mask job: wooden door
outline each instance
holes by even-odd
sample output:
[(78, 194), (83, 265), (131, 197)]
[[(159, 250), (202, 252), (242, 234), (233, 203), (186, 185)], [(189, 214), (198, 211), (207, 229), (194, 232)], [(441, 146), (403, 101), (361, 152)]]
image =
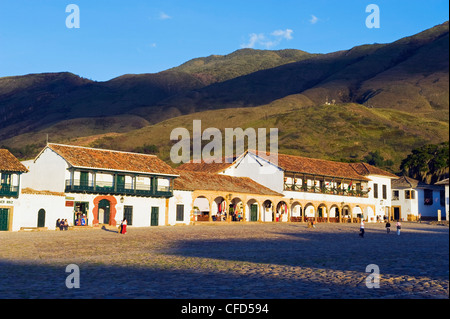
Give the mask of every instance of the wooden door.
[(44, 209), (40, 209), (38, 212), (38, 216), (37, 227), (45, 227), (45, 217), (46, 213)]
[[(105, 224), (109, 224), (110, 222), (110, 203), (108, 200), (104, 199), (99, 202), (99, 222)], [(103, 212), (103, 220), (100, 219), (100, 210), (104, 211)]]
[(9, 229), (9, 209), (1, 209), (0, 207), (0, 231), (8, 231)]
[(158, 219), (159, 221), (159, 207), (152, 207), (151, 210), (151, 226), (158, 226), (159, 224)]
[(258, 205), (254, 204), (252, 205), (251, 206), (251, 219), (249, 219), (253, 222), (256, 222), (258, 219)]

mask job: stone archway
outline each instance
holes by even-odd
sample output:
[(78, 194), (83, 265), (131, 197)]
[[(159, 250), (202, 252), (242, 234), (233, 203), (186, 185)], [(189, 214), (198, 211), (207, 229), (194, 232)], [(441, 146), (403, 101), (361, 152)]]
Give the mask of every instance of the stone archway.
[[(97, 225), (104, 222), (103, 220), (99, 220), (99, 210), (103, 204), (107, 202), (104, 201), (108, 201), (110, 205), (109, 208), (109, 225), (114, 226), (117, 224), (115, 219), (116, 213), (116, 208), (117, 200), (112, 196), (99, 196), (94, 199), (94, 203), (93, 216), (94, 217), (93, 224)], [(102, 205), (101, 204), (102, 201)]]

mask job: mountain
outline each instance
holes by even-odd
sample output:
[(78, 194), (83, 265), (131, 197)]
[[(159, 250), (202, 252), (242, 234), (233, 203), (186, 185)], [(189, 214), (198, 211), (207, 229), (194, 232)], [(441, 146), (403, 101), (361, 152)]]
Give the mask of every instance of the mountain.
[(333, 100), (337, 103), (357, 103), (372, 107), (385, 107), (408, 111), (421, 111), (448, 110), (449, 104), (448, 86), (449, 82), (449, 26), (448, 22), (413, 36), (405, 38), (390, 44), (362, 45), (349, 50), (316, 56), (297, 62), (257, 72), (175, 96), (163, 102), (162, 109), (175, 106), (184, 113), (209, 109), (263, 105), (292, 94), (302, 94), (314, 104), (320, 104)]
[(172, 69), (154, 74), (124, 75), (106, 82), (91, 81), (70, 73), (49, 73), (0, 78), (0, 144), (14, 149), (21, 158), (31, 157), (44, 143), (48, 133), (51, 142), (66, 142), (128, 150), (134, 150), (145, 145), (156, 145), (162, 157), (167, 159), (169, 146), (169, 129), (175, 125), (192, 126), (192, 118), (199, 117), (213, 127), (278, 127), (280, 131), (280, 146), (288, 153), (333, 159), (356, 159), (376, 149), (382, 148), (384, 157), (399, 164), (399, 156), (430, 142), (448, 141), (449, 89), (449, 26), (447, 22), (423, 32), (388, 44), (363, 45), (348, 50), (325, 54), (312, 54), (298, 50), (282, 50), (278, 51), (243, 49), (224, 56), (213, 56), (194, 59)]

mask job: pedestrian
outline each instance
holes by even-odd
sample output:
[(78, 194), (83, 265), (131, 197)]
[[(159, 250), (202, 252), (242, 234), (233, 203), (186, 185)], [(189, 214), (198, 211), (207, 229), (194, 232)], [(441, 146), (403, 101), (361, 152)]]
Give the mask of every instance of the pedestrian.
[(122, 234), (123, 222), (123, 220), (122, 220), (119, 227), (119, 234)]
[(421, 213), (419, 213), (418, 216), (418, 222), (421, 223)]
[(386, 229), (388, 235), (390, 233), (390, 229), (391, 225), (389, 221), (387, 221), (386, 224)]
[(127, 220), (125, 219), (124, 218), (121, 224), (121, 234), (125, 234), (126, 232), (127, 224)]
[(66, 230), (67, 232), (69, 225), (67, 219), (65, 219), (64, 222), (64, 230)]
[(59, 227), (60, 231), (63, 231), (64, 229), (64, 219), (61, 219)]
[(60, 222), (61, 224), (59, 217), (56, 222), (56, 229), (57, 231), (60, 227)]
[(401, 225), (400, 221), (398, 220), (396, 225), (397, 231), (397, 235), (399, 236), (400, 235)]
[(360, 229), (360, 233), (359, 236), (363, 238), (364, 238), (365, 228), (364, 221), (365, 220), (361, 219)]

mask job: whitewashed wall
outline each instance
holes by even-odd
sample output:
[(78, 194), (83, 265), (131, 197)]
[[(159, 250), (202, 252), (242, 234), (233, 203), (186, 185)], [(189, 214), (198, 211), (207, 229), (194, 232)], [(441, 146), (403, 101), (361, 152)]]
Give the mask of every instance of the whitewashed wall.
[(31, 161), (21, 162), (29, 169), (28, 173), (21, 175), (21, 188), (31, 188), (37, 190), (46, 190), (56, 192), (64, 192), (65, 188), (65, 180), (70, 178), (70, 174), (67, 170), (68, 166), (67, 162), (60, 156), (47, 147), (35, 161)]

